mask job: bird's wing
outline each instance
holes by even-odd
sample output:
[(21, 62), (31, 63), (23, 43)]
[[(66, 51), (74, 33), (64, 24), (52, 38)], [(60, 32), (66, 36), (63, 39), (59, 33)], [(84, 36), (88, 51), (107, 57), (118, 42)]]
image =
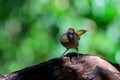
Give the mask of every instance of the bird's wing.
[(85, 34), (87, 30), (78, 30), (76, 33), (80, 36), (84, 34), (84, 32)]
[(60, 42), (69, 42), (68, 36), (65, 34), (61, 37)]

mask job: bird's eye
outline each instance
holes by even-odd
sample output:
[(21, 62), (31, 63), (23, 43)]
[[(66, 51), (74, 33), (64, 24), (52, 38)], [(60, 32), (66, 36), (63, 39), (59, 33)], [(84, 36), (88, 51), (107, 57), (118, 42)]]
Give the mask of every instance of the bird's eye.
[(72, 33), (68, 32), (69, 35), (72, 35), (70, 34)]
[(74, 35), (74, 33), (68, 32), (69, 35)]

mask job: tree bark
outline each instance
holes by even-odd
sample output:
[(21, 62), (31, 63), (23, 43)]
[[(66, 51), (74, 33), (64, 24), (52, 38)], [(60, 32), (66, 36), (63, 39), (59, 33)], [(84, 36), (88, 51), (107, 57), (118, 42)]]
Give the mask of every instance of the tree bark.
[(79, 58), (78, 59), (77, 53), (70, 53), (63, 57), (61, 57), (55, 58), (45, 62), (39, 64), (34, 66), (28, 67), (24, 69), (20, 70), (4, 76), (0, 78), (0, 80), (120, 80), (120, 68), (118, 64), (114, 64), (110, 63), (109, 62), (105, 60), (100, 58), (101, 57), (91, 55), (83, 54), (79, 54)]

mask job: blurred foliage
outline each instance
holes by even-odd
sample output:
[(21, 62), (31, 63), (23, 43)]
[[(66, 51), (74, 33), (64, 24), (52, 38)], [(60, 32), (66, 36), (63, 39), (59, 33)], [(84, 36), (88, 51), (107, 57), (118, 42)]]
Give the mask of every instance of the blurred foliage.
[(61, 35), (66, 32), (66, 30), (70, 27), (76, 28), (75, 29), (75, 30), (84, 29), (89, 31), (84, 35), (83, 35), (81, 39), (79, 48), (79, 52), (87, 54), (92, 54), (97, 55), (103, 58), (112, 62), (115, 62), (120, 63), (120, 8), (120, 4), (119, 6), (120, 0), (0, 0), (0, 76), (23, 68), (29, 66), (34, 65), (47, 60), (55, 57), (59, 57), (64, 51), (65, 49), (59, 42), (60, 35)]

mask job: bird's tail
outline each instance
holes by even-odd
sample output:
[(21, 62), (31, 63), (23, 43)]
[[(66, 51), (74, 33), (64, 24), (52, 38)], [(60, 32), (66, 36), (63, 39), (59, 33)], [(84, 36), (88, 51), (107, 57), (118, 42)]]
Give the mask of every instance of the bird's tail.
[(76, 33), (80, 36), (87, 32), (87, 30), (78, 30)]

